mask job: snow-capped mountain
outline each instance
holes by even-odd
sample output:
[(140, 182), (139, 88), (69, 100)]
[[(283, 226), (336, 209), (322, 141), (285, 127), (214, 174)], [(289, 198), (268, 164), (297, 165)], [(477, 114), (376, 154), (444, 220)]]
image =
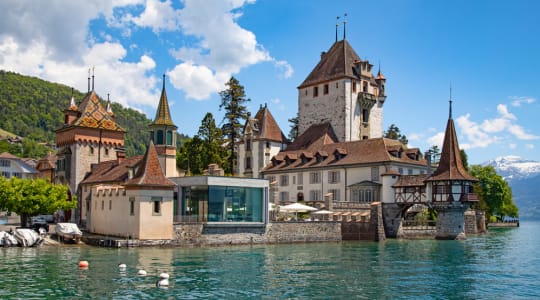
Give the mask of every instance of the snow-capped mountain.
[(483, 164), (486, 165), (490, 165), (494, 167), (499, 175), (501, 175), (505, 180), (510, 181), (519, 180), (534, 177), (540, 175), (540, 162), (529, 160), (523, 159), (518, 156), (505, 156), (503, 157), (498, 157)]

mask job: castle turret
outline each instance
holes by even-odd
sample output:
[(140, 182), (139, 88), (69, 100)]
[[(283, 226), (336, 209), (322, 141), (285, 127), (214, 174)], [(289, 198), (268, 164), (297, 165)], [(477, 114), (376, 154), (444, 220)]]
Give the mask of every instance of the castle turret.
[(452, 116), (452, 101), (450, 100), (449, 118), (447, 123), (439, 165), (432, 175), (427, 178), (428, 190), (431, 190), (431, 200), (432, 206), (438, 211), (436, 239), (465, 239), (464, 224), (464, 213), (473, 203), (479, 201), (476, 195), (473, 191), (473, 183), (478, 180), (469, 174), (467, 170), (462, 163), (461, 156)]
[(159, 103), (154, 121), (149, 125), (150, 133), (150, 139), (154, 144), (159, 157), (159, 160), (166, 177), (174, 177), (178, 176), (176, 165), (176, 133), (177, 127), (173, 122), (171, 118), (165, 86), (165, 75), (163, 75), (163, 85)]

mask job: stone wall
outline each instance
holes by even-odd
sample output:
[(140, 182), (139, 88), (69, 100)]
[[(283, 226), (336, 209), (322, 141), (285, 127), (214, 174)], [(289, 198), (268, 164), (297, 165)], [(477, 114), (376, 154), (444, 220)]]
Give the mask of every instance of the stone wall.
[(266, 243), (284, 243), (307, 242), (324, 242), (341, 241), (342, 237), (341, 226), (339, 222), (321, 222), (277, 222), (268, 224), (266, 232)]

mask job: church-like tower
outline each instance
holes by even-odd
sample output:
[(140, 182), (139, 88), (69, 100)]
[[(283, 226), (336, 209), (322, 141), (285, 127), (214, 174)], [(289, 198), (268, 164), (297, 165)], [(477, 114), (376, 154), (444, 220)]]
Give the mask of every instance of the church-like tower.
[(164, 172), (166, 177), (177, 177), (178, 175), (176, 164), (176, 143), (177, 135), (176, 133), (177, 127), (173, 122), (171, 118), (165, 86), (165, 75), (163, 75), (163, 85), (159, 103), (154, 121), (149, 125), (150, 133), (150, 140), (154, 143), (159, 159), (161, 167)]
[(115, 149), (124, 146), (124, 138), (125, 130), (116, 123), (112, 110), (107, 111), (101, 103), (97, 94), (92, 88), (77, 107), (74, 97), (71, 98), (69, 105), (64, 111), (64, 125), (60, 128), (56, 130), (56, 144), (58, 148), (57, 161), (57, 169), (56, 182), (68, 184), (70, 189), (70, 194), (75, 194), (80, 183), (91, 169), (92, 164), (94, 164), (109, 160), (116, 159), (116, 154)]
[(437, 228), (436, 239), (465, 239), (465, 226), (464, 213), (473, 203), (478, 201), (477, 195), (473, 191), (473, 183), (479, 180), (469, 174), (462, 161), (454, 124), (452, 117), (452, 102), (450, 99), (449, 117), (446, 128), (439, 164), (435, 172), (426, 179), (427, 186), (427, 190), (431, 192), (431, 200), (432, 206), (437, 212)]
[(245, 177), (260, 178), (260, 172), (264, 167), (270, 163), (270, 159), (286, 147), (288, 140), (282, 132), (276, 121), (265, 103), (265, 106), (260, 106), (259, 110), (254, 117), (249, 116), (243, 129), (243, 135), (241, 139), (238, 143), (238, 174)]
[(386, 81), (379, 68), (377, 76), (373, 75), (373, 65), (366, 60), (361, 60), (345, 38), (340, 41), (336, 41), (328, 51), (322, 53), (320, 61), (304, 81), (298, 88), (299, 135), (312, 125), (330, 122), (340, 142), (354, 141), (364, 139), (382, 137), (383, 131), (382, 125), (383, 113), (383, 105), (386, 99), (385, 89)]

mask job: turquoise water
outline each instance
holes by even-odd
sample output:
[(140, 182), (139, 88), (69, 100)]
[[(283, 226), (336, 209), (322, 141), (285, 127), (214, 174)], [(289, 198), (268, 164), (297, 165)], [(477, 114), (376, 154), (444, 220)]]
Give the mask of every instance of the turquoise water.
[[(360, 242), (203, 248), (173, 248), (108, 249), (85, 246), (52, 246), (37, 248), (0, 248), (0, 299), (76, 299), (80, 298), (163, 299), (337, 299), (341, 298), (384, 299), (414, 298), (429, 299), (530, 299), (540, 297), (540, 223), (525, 221), (519, 229), (494, 229), (487, 235), (472, 237), (465, 241), (405, 240), (389, 240), (382, 243)], [(156, 288), (154, 284), (160, 271), (170, 274), (170, 288)], [(81, 260), (88, 260), (90, 267), (86, 270), (80, 270), (77, 263)], [(125, 263), (128, 267), (124, 274), (117, 270), (117, 263)], [(145, 269), (149, 274), (145, 277), (137, 277), (137, 269)]]

